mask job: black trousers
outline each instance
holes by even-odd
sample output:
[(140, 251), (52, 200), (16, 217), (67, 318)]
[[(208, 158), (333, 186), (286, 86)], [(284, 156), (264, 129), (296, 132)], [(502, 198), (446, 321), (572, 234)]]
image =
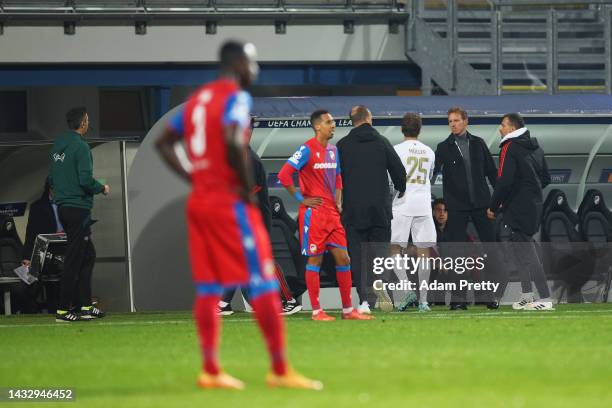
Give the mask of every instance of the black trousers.
[(242, 294), (242, 295), (247, 303), (249, 300), (248, 291), (245, 287), (241, 287), (239, 288), (233, 289), (229, 289), (224, 291), (221, 299), (224, 302), (231, 304), (231, 302), (233, 298), (236, 291), (240, 290)]
[(78, 308), (91, 305), (91, 279), (96, 257), (95, 249), (91, 239), (91, 214), (90, 210), (76, 207), (60, 206), (58, 211), (60, 220), (67, 235), (67, 246), (65, 255), (64, 268), (60, 282), (60, 296), (58, 309), (69, 310), (73, 307)]
[[(352, 278), (361, 302), (366, 301), (373, 307), (376, 301), (376, 296), (373, 290), (374, 275), (372, 270), (373, 260), (374, 257), (389, 257), (389, 252), (388, 245), (391, 238), (391, 227), (376, 226), (365, 229), (357, 229), (349, 225), (345, 225), (347, 236), (348, 246), (348, 250), (351, 261)], [(364, 253), (364, 247), (369, 243), (379, 243), (374, 248), (370, 248)]]
[(546, 298), (550, 297), (550, 293), (547, 282), (546, 276), (540, 259), (538, 255), (535, 243), (531, 235), (526, 234), (518, 230), (512, 229), (510, 240), (512, 247), (512, 252), (515, 264), (519, 266), (519, 274), (521, 281), (521, 289), (523, 293), (528, 293), (533, 292), (532, 282), (534, 283), (541, 298)]
[[(467, 227), (470, 219), (477, 230), (479, 241), (487, 243), (492, 243), (496, 242), (494, 222), (487, 218), (486, 208), (481, 208), (464, 211), (458, 211), (448, 210), (448, 219), (446, 229), (446, 241), (451, 242), (467, 242)], [(488, 302), (493, 301), (495, 297), (501, 298), (506, 287), (508, 279), (506, 270), (501, 261), (499, 250), (493, 243), (487, 247), (491, 249), (487, 254), (487, 263), (484, 273), (477, 277), (480, 280), (489, 280), (500, 283), (499, 289), (495, 294), (489, 291), (479, 291), (475, 293), (476, 302)], [(452, 292), (451, 299), (451, 303), (461, 303), (466, 302), (466, 290), (457, 290)], [(450, 281), (458, 281), (462, 279), (469, 279), (470, 277), (464, 275), (460, 275), (450, 272)], [(466, 253), (457, 253), (453, 256), (466, 256)]]

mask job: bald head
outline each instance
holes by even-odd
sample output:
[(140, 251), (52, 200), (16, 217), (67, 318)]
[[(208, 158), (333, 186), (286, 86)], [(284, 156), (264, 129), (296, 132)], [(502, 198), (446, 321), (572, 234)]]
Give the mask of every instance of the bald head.
[(372, 117), (371, 113), (367, 107), (363, 105), (357, 105), (352, 108), (349, 115), (351, 120), (354, 127), (357, 127), (365, 123), (372, 124)]

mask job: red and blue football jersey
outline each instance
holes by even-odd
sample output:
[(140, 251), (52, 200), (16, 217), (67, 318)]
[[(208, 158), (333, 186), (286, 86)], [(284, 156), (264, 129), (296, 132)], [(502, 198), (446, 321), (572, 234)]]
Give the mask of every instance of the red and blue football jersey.
[[(184, 136), (184, 142), (189, 160), (193, 194), (210, 197), (229, 194), (235, 196), (240, 184), (238, 175), (227, 160), (227, 152), (224, 131), (225, 126), (235, 123), (245, 130), (245, 134), (250, 125), (250, 112), (252, 104), (252, 97), (245, 91), (241, 90), (235, 81), (227, 79), (219, 79), (203, 86), (190, 98), (180, 111), (171, 118), (168, 125), (174, 132)], [(242, 142), (246, 144), (246, 137)]]
[(320, 256), (327, 250), (333, 247), (347, 249), (346, 236), (335, 201), (336, 189), (342, 189), (342, 184), (340, 162), (336, 146), (329, 144), (324, 147), (315, 137), (304, 143), (288, 160), (279, 173), (278, 178), (285, 187), (293, 184), (292, 174), (298, 170), (300, 189), (304, 197), (319, 197), (323, 199), (323, 205), (317, 208), (307, 207), (301, 203), (298, 213), (302, 254), (308, 256)]
[(250, 294), (253, 298), (272, 291), (276, 291), (278, 286), (274, 274), (274, 265), (269, 238), (257, 207), (250, 203), (244, 203), (237, 194), (240, 184), (239, 177), (228, 161), (224, 127), (234, 124), (245, 130), (241, 143), (246, 143), (246, 130), (250, 125), (250, 111), (252, 100), (249, 94), (241, 90), (235, 81), (220, 79), (201, 87), (188, 101), (181, 110), (172, 117), (168, 125), (173, 131), (183, 136), (188, 158), (192, 183), (192, 193), (187, 201), (187, 224), (192, 271), (199, 295), (221, 295), (223, 287), (248, 286)]
[[(306, 197), (320, 197), (324, 201), (323, 206), (330, 207), (336, 209), (335, 198), (336, 189), (342, 189), (341, 171), (338, 151), (335, 145), (329, 144), (325, 147), (315, 138), (311, 138), (302, 145), (288, 160), (284, 166), (290, 166), (299, 172), (299, 182), (301, 193)], [(281, 169), (281, 173), (286, 173), (288, 169), (284, 172)]]

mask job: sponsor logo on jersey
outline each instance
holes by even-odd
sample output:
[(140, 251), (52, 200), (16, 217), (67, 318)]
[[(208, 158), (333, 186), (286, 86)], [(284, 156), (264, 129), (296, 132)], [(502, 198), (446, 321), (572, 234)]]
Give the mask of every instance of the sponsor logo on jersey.
[(335, 163), (315, 163), (313, 167), (315, 169), (336, 169), (337, 167), (337, 163), (333, 162)]
[(311, 244), (309, 247), (310, 252), (312, 253), (316, 253), (317, 250), (317, 246), (315, 244)]

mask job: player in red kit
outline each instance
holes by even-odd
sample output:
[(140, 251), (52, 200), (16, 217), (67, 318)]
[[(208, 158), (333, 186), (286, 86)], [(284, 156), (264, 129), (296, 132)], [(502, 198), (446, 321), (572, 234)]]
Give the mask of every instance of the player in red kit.
[[(329, 321), (336, 319), (326, 314), (321, 308), (319, 300), (320, 284), (319, 272), (324, 253), (330, 250), (336, 263), (336, 275), (340, 291), (343, 310), (342, 318), (353, 320), (368, 320), (372, 318), (353, 309), (351, 296), (352, 284), (350, 261), (347, 250), (346, 234), (340, 219), (340, 213), (342, 209), (342, 184), (340, 163), (336, 147), (328, 142), (334, 135), (335, 122), (331, 114), (324, 110), (317, 110), (311, 116), (311, 125), (316, 133), (314, 137), (305, 142), (288, 160), (279, 173), (278, 178), (288, 192), (300, 202), (299, 217), (300, 238), (303, 255), (308, 257), (306, 268), (306, 283), (313, 311), (312, 320)], [(297, 170), (301, 193), (296, 190), (292, 176)]]
[[(157, 142), (159, 152), (172, 169), (192, 184), (192, 190), (187, 201), (187, 223), (192, 274), (196, 287), (194, 311), (204, 363), (202, 372), (198, 378), (198, 385), (203, 388), (243, 389), (245, 384), (221, 370), (218, 358), (220, 319), (216, 313), (216, 306), (224, 289), (240, 286), (248, 288), (257, 321), (264, 336), (272, 363), (272, 369), (266, 380), (269, 386), (314, 389), (321, 389), (321, 383), (304, 377), (290, 368), (286, 355), (284, 324), (280, 312), (280, 302), (270, 242), (259, 212), (252, 199), (244, 134), (250, 123), (251, 96), (241, 88), (250, 86), (258, 72), (254, 46), (231, 41), (224, 44), (220, 51), (221, 66), (218, 79), (201, 87), (170, 120), (166, 129)], [(188, 163), (178, 145), (182, 138), (187, 154)]]

